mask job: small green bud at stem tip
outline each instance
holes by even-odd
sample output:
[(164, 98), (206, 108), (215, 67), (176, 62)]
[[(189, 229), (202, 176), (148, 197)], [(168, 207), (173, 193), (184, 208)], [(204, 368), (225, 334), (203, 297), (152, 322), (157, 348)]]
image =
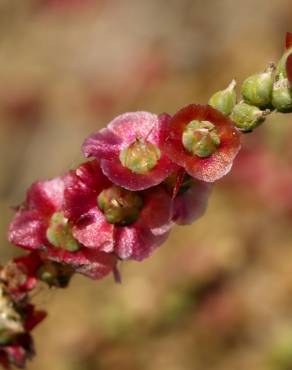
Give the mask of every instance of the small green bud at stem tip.
[(218, 91), (211, 97), (209, 101), (209, 105), (223, 113), (224, 115), (228, 116), (231, 112), (236, 103), (236, 94), (235, 90), (236, 86), (236, 81), (233, 79), (226, 89)]
[(257, 107), (246, 103), (242, 101), (235, 105), (230, 117), (233, 122), (237, 128), (244, 132), (249, 132), (260, 125), (260, 124), (264, 122), (265, 118), (271, 111), (269, 110), (262, 111)]
[(274, 83), (272, 97), (272, 103), (274, 108), (278, 111), (283, 113), (287, 113), (292, 112), (292, 90), (289, 84), (289, 82), (287, 78), (280, 78), (279, 80)]
[(117, 224), (121, 226), (129, 225), (137, 220), (139, 216), (141, 210), (143, 206), (143, 201), (139, 194), (127, 190), (117, 186), (113, 186), (109, 188), (102, 191), (97, 198), (97, 202), (98, 206), (104, 214), (107, 221), (112, 224)]
[(271, 103), (273, 83), (273, 76), (275, 68), (274, 64), (271, 62), (264, 72), (255, 74), (247, 78), (243, 83), (241, 89), (241, 93), (245, 102), (246, 103), (260, 108), (264, 108), (269, 107)]

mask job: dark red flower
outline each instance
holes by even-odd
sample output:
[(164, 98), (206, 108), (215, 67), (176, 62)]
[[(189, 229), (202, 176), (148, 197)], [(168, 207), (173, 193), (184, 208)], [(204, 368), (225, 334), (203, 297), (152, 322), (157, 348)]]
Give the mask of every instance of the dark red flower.
[[(8, 236), (10, 241), (16, 245), (27, 249), (39, 251), (42, 255), (42, 259), (50, 259), (62, 264), (69, 265), (76, 271), (96, 279), (102, 277), (111, 272), (116, 260), (113, 255), (107, 255), (99, 251), (95, 253), (85, 248), (83, 244), (75, 239), (72, 233), (72, 228), (71, 221), (65, 217), (63, 210), (64, 184), (63, 178), (57, 178), (49, 181), (38, 182), (32, 185), (28, 192), (26, 201), (19, 209), (10, 225)], [(111, 235), (102, 234), (104, 239), (108, 238), (111, 239)]]
[(230, 171), (234, 159), (240, 148), (240, 134), (233, 125), (232, 121), (221, 113), (208, 105), (197, 105), (193, 104), (185, 107), (176, 113), (172, 118), (170, 122), (169, 134), (164, 147), (167, 154), (173, 161), (184, 168), (189, 175), (199, 180), (209, 182), (213, 182), (225, 175)]
[(65, 179), (65, 214), (73, 223), (72, 233), (77, 240), (88, 248), (116, 254), (121, 259), (131, 259), (140, 260), (146, 257), (166, 239), (171, 225), (171, 198), (162, 188), (158, 187), (140, 192), (134, 192), (118, 187), (104, 179), (96, 160), (81, 165), (75, 172), (71, 172)]
[(160, 116), (146, 112), (133, 112), (123, 114), (117, 117), (105, 128), (93, 134), (86, 139), (83, 145), (83, 152), (86, 157), (94, 157), (100, 160), (101, 169), (108, 178), (115, 184), (133, 191), (142, 190), (159, 184), (178, 167), (166, 156), (162, 149), (163, 144), (166, 139), (168, 123), (170, 118), (168, 115), (164, 114)]
[(6, 284), (6, 288), (10, 295), (14, 297), (15, 300), (22, 299), (27, 293), (29, 291), (35, 288), (37, 281), (37, 272), (42, 263), (40, 256), (37, 252), (33, 252), (28, 255), (16, 258), (9, 262), (1, 269), (0, 274), (0, 279)]

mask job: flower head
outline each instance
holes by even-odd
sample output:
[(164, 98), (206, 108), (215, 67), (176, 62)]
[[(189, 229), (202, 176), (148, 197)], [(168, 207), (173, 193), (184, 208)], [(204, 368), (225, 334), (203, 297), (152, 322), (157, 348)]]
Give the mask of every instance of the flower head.
[(161, 183), (177, 167), (167, 156), (162, 149), (163, 144), (166, 138), (168, 124), (170, 117), (165, 114), (159, 116), (146, 112), (134, 112), (122, 114), (109, 123), (108, 127), (93, 134), (86, 139), (83, 145), (83, 152), (86, 157), (96, 157), (100, 162), (101, 168), (103, 172), (114, 184), (134, 191), (146, 189)]
[(189, 175), (199, 180), (209, 182), (213, 182), (228, 173), (231, 169), (232, 163), (240, 148), (239, 132), (234, 128), (232, 121), (220, 112), (208, 105), (197, 105), (193, 104), (185, 107), (176, 113), (172, 118), (170, 122), (169, 134), (165, 144), (165, 150), (168, 156), (176, 163), (184, 168)]
[[(32, 185), (28, 192), (26, 202), (19, 209), (10, 225), (8, 236), (10, 241), (18, 246), (41, 253), (42, 259), (48, 259), (72, 267), (73, 270), (81, 273), (96, 279), (104, 276), (111, 271), (115, 263), (115, 259), (113, 255), (107, 255), (99, 251), (95, 253), (85, 248), (83, 244), (74, 237), (72, 229), (72, 223), (65, 215), (63, 210), (64, 192), (64, 182), (63, 178), (57, 178), (52, 180), (39, 182)], [(107, 238), (108, 234), (102, 237)]]
[(108, 182), (98, 180), (104, 176), (100, 170), (98, 162), (95, 160), (81, 165), (76, 171), (72, 171), (65, 179), (65, 214), (73, 223), (72, 233), (75, 239), (86, 247), (108, 253), (113, 253), (121, 259), (133, 259), (140, 260), (146, 257), (159, 245), (166, 239), (171, 225), (171, 198), (162, 187), (157, 187), (143, 191), (137, 192), (130, 191)]

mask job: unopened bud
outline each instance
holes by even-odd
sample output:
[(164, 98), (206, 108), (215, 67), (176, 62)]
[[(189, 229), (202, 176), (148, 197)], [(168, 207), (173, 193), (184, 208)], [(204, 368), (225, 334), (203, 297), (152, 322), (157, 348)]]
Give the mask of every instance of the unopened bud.
[(209, 101), (209, 105), (223, 113), (224, 115), (228, 116), (231, 112), (236, 103), (236, 94), (235, 90), (236, 86), (236, 81), (234, 80), (233, 79), (226, 89), (218, 91), (211, 97)]
[(285, 113), (292, 112), (292, 90), (290, 86), (289, 82), (287, 78), (280, 78), (279, 80), (274, 83), (272, 98), (272, 103), (274, 107), (277, 111)]
[(233, 122), (237, 128), (244, 132), (249, 132), (260, 125), (265, 119), (266, 115), (271, 112), (268, 110), (262, 111), (257, 107), (243, 102), (239, 102), (234, 108), (232, 112), (230, 117)]
[(245, 102), (251, 105), (256, 106), (260, 108), (265, 108), (269, 106), (271, 102), (273, 83), (273, 73), (275, 69), (274, 65), (272, 64), (262, 73), (258, 73), (251, 76), (246, 79), (243, 83), (241, 89), (241, 93)]
[(66, 265), (62, 265), (56, 262), (51, 261), (47, 261), (38, 269), (37, 274), (40, 280), (46, 283), (51, 287), (53, 286), (60, 287), (62, 288), (67, 286), (73, 273), (72, 269)]
[(105, 216), (107, 221), (112, 224), (118, 224), (122, 226), (130, 224), (134, 222), (138, 219), (140, 212), (143, 206), (143, 202), (141, 197), (137, 193), (121, 188), (117, 186), (113, 186), (109, 188), (102, 191), (99, 195), (97, 200), (99, 208), (101, 209)]

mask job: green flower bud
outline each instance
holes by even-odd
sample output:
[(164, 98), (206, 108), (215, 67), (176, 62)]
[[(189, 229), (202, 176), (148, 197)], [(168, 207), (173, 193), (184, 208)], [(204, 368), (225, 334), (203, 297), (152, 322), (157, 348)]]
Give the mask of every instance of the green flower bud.
[(12, 302), (9, 298), (5, 291), (1, 283), (0, 290), (0, 345), (6, 345), (12, 343), (19, 334), (24, 333), (24, 329), (21, 318), (19, 314), (15, 309)]
[(233, 79), (226, 89), (218, 91), (211, 97), (209, 101), (209, 105), (223, 113), (224, 115), (228, 116), (231, 112), (236, 103), (236, 94), (235, 90), (236, 86), (236, 81), (234, 80)]
[(71, 252), (79, 250), (80, 246), (77, 240), (73, 237), (70, 225), (67, 218), (65, 218), (63, 212), (55, 212), (51, 218), (49, 223), (49, 227), (47, 230), (46, 235), (49, 242), (54, 246), (59, 248), (63, 248)]
[(287, 77), (286, 66), (286, 62), (288, 57), (292, 52), (292, 48), (289, 48), (283, 55), (280, 60), (277, 66), (276, 71), (276, 75), (277, 77), (281, 76), (285, 78)]
[(53, 286), (62, 287), (66, 287), (68, 284), (73, 273), (73, 271), (71, 267), (57, 263), (58, 262), (47, 261), (38, 269), (37, 274), (40, 280), (46, 283), (51, 287)]
[(215, 125), (208, 121), (204, 121), (192, 120), (186, 127), (183, 133), (182, 139), (183, 145), (187, 151), (199, 157), (203, 158), (208, 157), (214, 153), (220, 144), (220, 138), (217, 132)]
[(264, 108), (269, 106), (271, 102), (273, 83), (273, 73), (275, 68), (272, 63), (266, 70), (265, 72), (261, 73), (255, 74), (247, 78), (243, 83), (241, 89), (241, 93), (245, 102), (251, 105), (256, 106), (260, 108)]
[(292, 112), (292, 90), (290, 86), (289, 82), (287, 78), (280, 78), (279, 80), (274, 83), (272, 98), (272, 102), (273, 106), (277, 109), (277, 111), (285, 113)]
[(126, 190), (117, 186), (113, 186), (109, 188), (102, 191), (99, 195), (97, 200), (99, 208), (101, 209), (105, 216), (108, 222), (112, 224), (118, 224), (122, 226), (130, 224), (134, 222), (138, 219), (140, 212), (143, 206), (143, 202), (141, 197), (137, 193)]
[(268, 110), (262, 111), (257, 107), (248, 104), (243, 102), (239, 102), (234, 108), (232, 112), (230, 117), (233, 122), (237, 128), (244, 132), (249, 132), (260, 125), (265, 119), (265, 116), (271, 112)]
[(161, 156), (159, 148), (155, 145), (142, 139), (137, 139), (136, 141), (126, 148), (122, 150), (119, 157), (121, 162), (123, 166), (128, 168), (133, 172), (139, 174), (144, 174), (148, 173), (151, 169), (155, 167)]

